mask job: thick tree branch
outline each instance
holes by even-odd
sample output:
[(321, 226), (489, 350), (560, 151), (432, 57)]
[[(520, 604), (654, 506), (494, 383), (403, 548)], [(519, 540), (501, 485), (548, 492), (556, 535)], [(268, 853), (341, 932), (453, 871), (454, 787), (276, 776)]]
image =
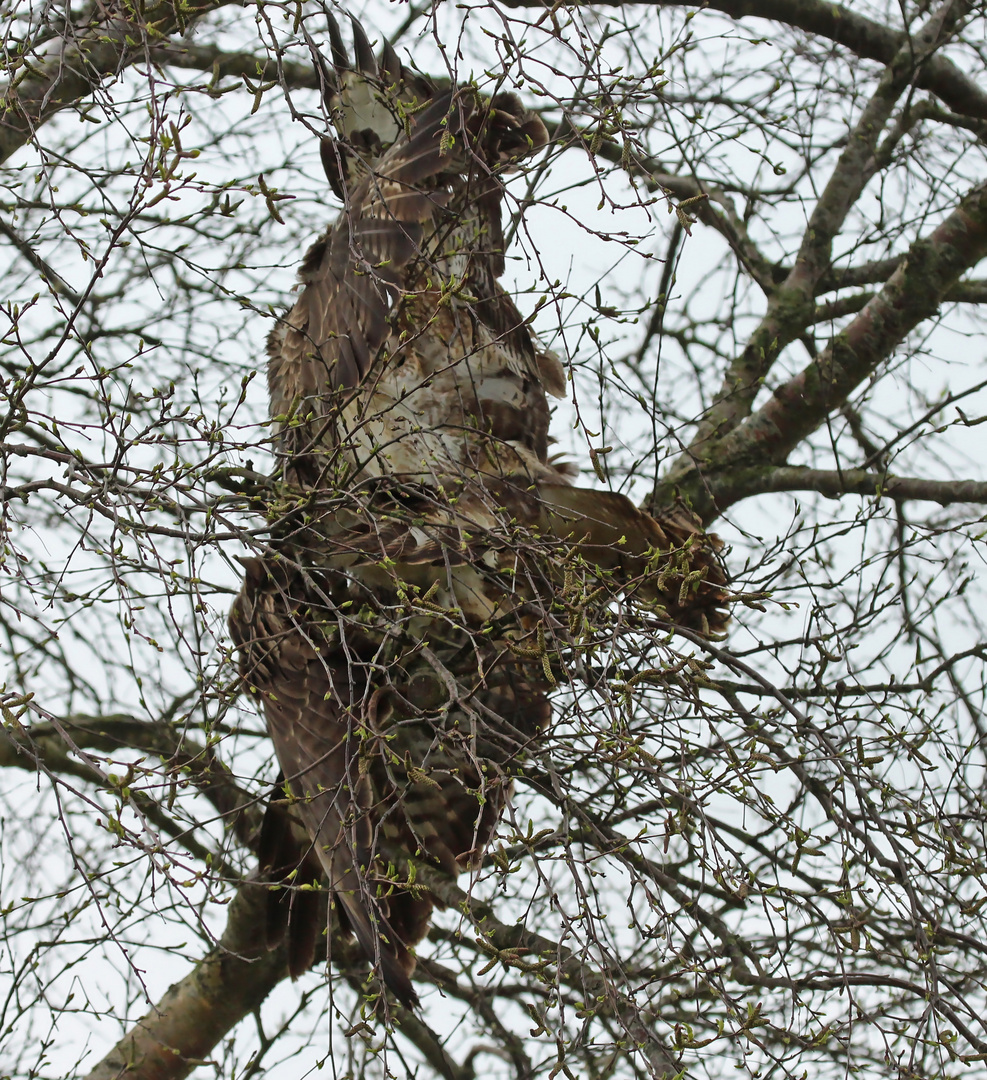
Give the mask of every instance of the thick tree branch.
[(170, 988), (159, 1003), (121, 1039), (109, 1054), (91, 1071), (86, 1080), (180, 1080), (201, 1065), (221, 1038), (258, 1006), (288, 973), (284, 948), (268, 952), (263, 945), (262, 927), (265, 919), (266, 889), (252, 883), (243, 884), (230, 905), (228, 923), (220, 941), (191, 973)]
[[(708, 0), (701, 4), (693, 0), (600, 0), (601, 6), (620, 6), (639, 4), (661, 9), (666, 7), (705, 8), (721, 12), (734, 19), (759, 18), (793, 27), (843, 45), (860, 57), (889, 64), (909, 36), (857, 13), (849, 7), (820, 0)], [(945, 57), (937, 56), (925, 63), (916, 85), (932, 92), (958, 114), (987, 120), (987, 94), (981, 86)], [(503, 0), (507, 7), (544, 7), (544, 0)]]
[(804, 370), (778, 388), (764, 406), (718, 442), (709, 446), (700, 476), (695, 462), (691, 471), (661, 482), (654, 493), (661, 506), (679, 489), (690, 498), (696, 511), (708, 522), (736, 500), (729, 470), (748, 462), (781, 464), (800, 441), (816, 430), (828, 414), (842, 405), (854, 388), (871, 375), (917, 325), (933, 315), (961, 275), (987, 255), (987, 184), (974, 189), (936, 230), (915, 242), (884, 288), (839, 335)]
[[(183, 782), (191, 782), (215, 805), (234, 835), (248, 847), (260, 823), (258, 801), (236, 785), (227, 769), (212, 753), (189, 742), (166, 723), (150, 724), (129, 716), (77, 717), (54, 723), (41, 722), (24, 728), (9, 702), (22, 700), (6, 694), (0, 703), (5, 721), (0, 734), (0, 768), (12, 767), (56, 777), (72, 777), (94, 787), (113, 790), (122, 803), (129, 803), (143, 821), (176, 841), (204, 865), (229, 876), (235, 872), (220, 852), (204, 846), (194, 835), (197, 824), (181, 822), (165, 811), (156, 799), (127, 780), (110, 777), (85, 751), (94, 750), (109, 753), (130, 747), (155, 753), (168, 763)], [(27, 700), (26, 707), (43, 715), (33, 701)]]
[[(861, 311), (876, 295), (872, 290), (849, 295), (818, 305), (813, 312), (812, 325), (843, 318)], [(970, 280), (958, 283), (947, 291), (942, 298), (942, 303), (987, 304), (987, 283), (982, 280)]]
[(885, 282), (901, 263), (903, 255), (895, 255), (887, 258), (853, 266), (830, 268), (820, 279), (817, 285), (816, 295), (821, 295), (831, 291), (871, 284)]
[(854, 495), (902, 500), (930, 501), (945, 505), (960, 503), (987, 504), (987, 482), (970, 480), (940, 481), (909, 477), (901, 477), (860, 469), (822, 470), (790, 466), (765, 466), (756, 468), (731, 470), (727, 479), (713, 484), (714, 496), (718, 502), (735, 503), (745, 498), (768, 492), (813, 491), (832, 498)]
[(233, 78), (265, 81), (276, 78), (283, 85), (291, 88), (320, 89), (320, 81), (311, 62), (296, 63), (283, 60), (279, 62), (270, 57), (260, 56), (245, 52), (231, 53), (213, 46), (194, 45), (183, 41), (155, 47), (149, 50), (149, 59), (161, 66), (170, 66), (183, 69), (210, 72), (214, 82), (221, 78)]
[[(58, 112), (88, 97), (106, 76), (118, 74), (120, 70), (147, 57), (146, 46), (134, 42), (152, 43), (177, 32), (184, 32), (194, 20), (227, 4), (233, 0), (184, 0), (180, 3), (161, 0), (143, 9), (140, 21), (132, 22), (113, 14), (90, 26), (66, 27), (63, 36), (50, 38), (41, 54), (27, 54), (11, 62), (9, 80), (0, 87), (0, 162), (6, 161), (13, 153), (31, 139), (41, 125)], [(115, 13), (127, 10), (126, 6), (115, 6)]]
[(796, 260), (784, 283), (770, 295), (767, 311), (742, 352), (729, 367), (718, 396), (698, 427), (689, 449), (670, 469), (669, 480), (674, 481), (690, 471), (695, 456), (705, 456), (707, 444), (731, 431), (747, 417), (766, 375), (782, 351), (812, 323), (817, 285), (830, 266), (833, 241), (877, 168), (878, 143), (895, 106), (923, 63), (948, 39), (965, 5), (956, 0), (946, 0), (929, 20), (916, 40), (908, 39), (895, 54), (858, 119), (837, 162), (810, 216)]
[(761, 411), (725, 440), (718, 450), (732, 460), (756, 444), (759, 454), (769, 453), (772, 460), (782, 461), (799, 442), (817, 428), (829, 412), (840, 405), (857, 385), (867, 378), (917, 324), (933, 316), (959, 276), (987, 255), (987, 184), (969, 194), (952, 214), (927, 238), (917, 240), (882, 291), (864, 309), (843, 334), (834, 339), (818, 359), (778, 389)]
[[(41, 759), (54, 771), (103, 785), (106, 779), (72, 754), (72, 747), (109, 753), (131, 748), (155, 754), (166, 764), (177, 782), (190, 783), (211, 802), (238, 840), (248, 846), (260, 824), (261, 810), (256, 797), (238, 785), (229, 770), (212, 751), (190, 739), (182, 728), (166, 722), (147, 722), (126, 713), (101, 716), (70, 716), (59, 722), (58, 728), (45, 721), (18, 730), (8, 725), (7, 740), (0, 741), (0, 766), (13, 766), (34, 770)], [(62, 731), (70, 734), (74, 747), (66, 746)]]

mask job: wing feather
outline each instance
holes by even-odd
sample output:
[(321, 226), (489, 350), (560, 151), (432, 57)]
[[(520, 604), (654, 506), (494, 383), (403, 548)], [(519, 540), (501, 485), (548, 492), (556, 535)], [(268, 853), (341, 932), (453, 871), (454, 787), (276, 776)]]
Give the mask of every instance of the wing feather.
[(350, 203), (338, 220), (310, 250), (299, 273), (303, 289), (293, 308), (270, 334), (268, 376), (272, 413), (282, 454), (303, 469), (306, 455), (331, 440), (326, 426), (338, 394), (352, 392), (363, 382), (392, 330), (389, 320), (394, 305), (409, 286), (409, 267), (421, 254), (425, 235), (434, 230), (436, 219), (447, 212), (448, 193), (440, 189), (445, 179), (463, 168), (463, 138), (443, 139), (447, 132), (462, 131), (471, 107), (449, 91), (420, 114), (410, 132), (400, 137), (353, 193)]
[[(369, 879), (376, 860), (378, 796), (365, 763), (377, 754), (374, 735), (349, 706), (349, 675), (346, 651), (326, 640), (325, 629), (307, 613), (318, 605), (302, 574), (256, 560), (245, 560), (247, 573), (230, 618), (231, 633), (240, 651), (240, 668), (247, 686), (262, 702), (268, 729), (283, 773), (287, 804), (277, 800), (270, 804), (261, 839), (262, 863), (270, 873), (303, 885), (312, 875), (313, 856), (318, 860), (355, 936), (368, 956), (375, 958), (386, 984), (410, 1007), (418, 1002), (410, 978), (415, 963), (404, 937), (389, 921), (389, 906), (376, 898)], [(319, 908), (303, 898), (299, 905), (293, 902), (288, 918), (290, 971), (297, 976), (314, 954), (313, 916), (319, 918)], [(302, 850), (285, 815), (296, 816), (312, 839), (311, 848)], [(415, 913), (414, 924), (424, 926), (428, 917)]]

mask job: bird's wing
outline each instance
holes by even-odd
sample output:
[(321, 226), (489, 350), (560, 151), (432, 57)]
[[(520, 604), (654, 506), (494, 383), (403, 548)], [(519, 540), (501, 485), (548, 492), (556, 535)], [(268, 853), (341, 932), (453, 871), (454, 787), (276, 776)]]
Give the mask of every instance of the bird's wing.
[(728, 626), (730, 597), (726, 572), (717, 555), (723, 543), (715, 535), (704, 532), (698, 519), (682, 504), (658, 510), (654, 517), (637, 508), (629, 499), (618, 493), (542, 483), (537, 489), (542, 504), (538, 529), (542, 534), (575, 545), (587, 562), (601, 570), (613, 572), (617, 588), (631, 590), (642, 599), (657, 600), (665, 607), (669, 621), (708, 637), (723, 637)]
[(310, 249), (299, 273), (303, 288), (293, 308), (275, 329), (270, 340), (269, 382), (275, 419), (297, 410), (300, 404), (338, 390), (351, 390), (362, 382), (389, 333), (388, 314), (406, 286), (407, 268), (419, 253), (426, 227), (442, 209), (441, 177), (461, 168), (461, 153), (443, 152), (443, 135), (454, 130), (458, 107), (451, 92), (436, 100), (422, 113), (410, 134), (401, 136), (354, 192), (349, 204), (329, 231)]
[[(346, 653), (311, 614), (313, 597), (303, 575), (271, 567), (260, 559), (245, 560), (245, 581), (230, 616), (231, 633), (239, 648), (241, 673), (250, 692), (260, 698), (283, 775), (287, 802), (268, 812), (281, 817), (267, 825), (265, 860), (273, 866), (288, 867), (299, 844), (282, 815), (296, 815), (312, 839), (311, 853), (318, 859), (349, 925), (366, 954), (373, 959), (386, 983), (406, 1005), (417, 1002), (410, 978), (415, 962), (400, 932), (391, 926), (388, 903), (375, 895), (372, 880), (376, 858), (375, 813), (377, 800), (366, 763), (380, 752), (372, 729), (350, 706), (352, 691)], [(313, 930), (299, 918), (294, 929), (295, 942), (315, 942)], [(432, 906), (425, 900), (428, 911), (414, 914), (415, 923), (424, 926)], [(297, 865), (303, 869), (312, 866), (308, 851)], [(310, 955), (309, 946), (296, 944), (293, 953)], [(304, 965), (305, 955), (295, 957), (295, 965)]]
[[(503, 263), (500, 205), (503, 190), (494, 170), (540, 146), (547, 136), (541, 121), (528, 114), (514, 97), (495, 109), (468, 91), (446, 91), (409, 121), (410, 130), (402, 133), (354, 190), (337, 223), (309, 251), (299, 274), (303, 288), (291, 310), (269, 336), (270, 410), (279, 430), (280, 450), (291, 459), (331, 443), (331, 418), (341, 393), (345, 398), (367, 378), (389, 336), (395, 333), (393, 310), (400, 298), (414, 292), (434, 295), (431, 303), (436, 306), (449, 289), (458, 301), (472, 306), (474, 317), (536, 383), (544, 380), (550, 393), (564, 392), (561, 366), (551, 354), (536, 355), (530, 333), (512, 300), (495, 281)], [(459, 301), (460, 290), (474, 299)]]

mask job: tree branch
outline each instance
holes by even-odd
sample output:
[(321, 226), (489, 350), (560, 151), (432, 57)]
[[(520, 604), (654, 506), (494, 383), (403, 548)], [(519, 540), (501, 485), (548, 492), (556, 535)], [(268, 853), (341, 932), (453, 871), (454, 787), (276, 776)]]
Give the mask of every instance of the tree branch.
[(776, 390), (765, 406), (742, 427), (726, 438), (719, 450), (733, 460), (756, 440), (760, 453), (766, 453), (779, 462), (804, 438), (820, 425), (828, 413), (843, 402), (849, 393), (881, 363), (913, 328), (936, 313), (943, 298), (963, 273), (987, 255), (987, 184), (975, 189), (929, 237), (917, 240), (884, 288), (839, 337), (835, 338), (812, 364)]
[(220, 941), (189, 975), (173, 986), (89, 1074), (86, 1080), (120, 1080), (121, 1076), (139, 1080), (180, 1080), (201, 1064), (221, 1038), (262, 1003), (275, 986), (288, 974), (285, 948), (267, 952), (262, 944), (264, 935), (258, 931), (265, 921), (266, 890), (252, 882), (242, 885), (230, 905), (227, 925)]
[[(864, 291), (839, 298), (816, 306), (812, 316), (812, 325), (843, 318), (860, 311), (874, 298), (875, 293), (871, 291)], [(947, 291), (942, 298), (942, 303), (987, 304), (987, 282), (980, 280), (971, 280), (958, 283)]]
[(830, 412), (841, 406), (855, 387), (868, 378), (918, 324), (934, 315), (946, 294), (957, 283), (959, 276), (987, 255), (987, 184), (974, 189), (935, 231), (916, 241), (882, 290), (847, 327), (803, 371), (776, 389), (771, 398), (753, 415), (718, 442), (707, 448), (702, 469), (694, 458), (691, 467), (658, 483), (654, 497), (660, 506), (678, 491), (689, 497), (695, 510), (708, 522), (737, 499), (728, 470), (753, 459), (782, 463), (800, 441), (816, 430)]
[(757, 468), (732, 470), (722, 483), (714, 483), (715, 499), (732, 504), (749, 497), (769, 492), (813, 491), (835, 499), (852, 494), (867, 497), (936, 502), (943, 506), (958, 503), (987, 504), (987, 482), (971, 480), (940, 481), (909, 477), (901, 477), (859, 469), (822, 470), (791, 466), (766, 466)]
[[(13, 153), (31, 139), (39, 127), (58, 112), (86, 98), (98, 87), (105, 76), (119, 74), (120, 70), (147, 57), (145, 46), (133, 43), (159, 40), (173, 33), (186, 31), (191, 23), (205, 14), (227, 5), (233, 0), (184, 0), (180, 5), (166, 0), (159, 0), (144, 9), (140, 21), (132, 22), (114, 14), (84, 28), (67, 26), (63, 35), (47, 40), (41, 55), (24, 55), (15, 59), (10, 66), (10, 77), (0, 90), (0, 162), (6, 161)], [(114, 13), (129, 10), (124, 6), (113, 6)]]
[(751, 238), (744, 222), (727, 193), (717, 185), (707, 186), (691, 176), (682, 176), (664, 172), (661, 163), (653, 158), (632, 155), (627, 162), (623, 146), (612, 139), (604, 139), (600, 145), (591, 150), (591, 138), (567, 119), (558, 126), (563, 134), (571, 135), (577, 144), (589, 153), (626, 168), (628, 175), (643, 177), (650, 191), (659, 190), (682, 201), (705, 196), (689, 208), (698, 219), (722, 235), (747, 271), (768, 296), (773, 290), (774, 285), (784, 280), (784, 274), (762, 254)]
[[(126, 713), (101, 716), (70, 716), (59, 722), (59, 727), (71, 734), (75, 746), (107, 753), (130, 747), (155, 754), (169, 767), (169, 771), (195, 786), (214, 806), (237, 839), (248, 847), (260, 824), (261, 812), (257, 797), (238, 785), (229, 770), (212, 751), (188, 738), (183, 730), (166, 722), (147, 722)], [(87, 764), (72, 757), (62, 735), (51, 723), (41, 722), (21, 729), (19, 733), (8, 726), (6, 733), (10, 742), (0, 742), (0, 766), (14, 766), (35, 770), (37, 760), (42, 760), (54, 771), (103, 785), (106, 781)]]
[(635, 1004), (617, 990), (612, 971), (610, 977), (584, 963), (573, 950), (519, 924), (508, 926), (497, 919), (492, 907), (473, 898), (446, 875), (430, 866), (417, 863), (417, 879), (447, 907), (467, 913), (482, 935), (476, 942), (481, 952), (512, 967), (531, 972), (533, 965), (521, 959), (525, 955), (538, 957), (538, 967), (554, 966), (559, 979), (572, 987), (579, 996), (592, 1003), (597, 1014), (611, 1010), (648, 1061), (654, 1078), (673, 1077), (681, 1075), (681, 1064), (670, 1049), (658, 1038), (651, 1025), (648, 1011)]
[(150, 48), (149, 57), (155, 64), (211, 73), (214, 81), (224, 77), (265, 81), (276, 77), (283, 86), (320, 90), (320, 80), (311, 62), (295, 63), (282, 60), (278, 62), (271, 58), (244, 52), (231, 53), (214, 46), (193, 45), (185, 41)]
[[(72, 777), (88, 785), (113, 791), (122, 803), (130, 804), (140, 818), (177, 842), (204, 865), (230, 877), (236, 872), (220, 852), (206, 847), (193, 835), (200, 822), (181, 822), (167, 813), (155, 798), (130, 783), (107, 775), (82, 748), (111, 752), (127, 747), (151, 751), (166, 760), (176, 770), (180, 769), (217, 808), (234, 835), (248, 847), (261, 822), (257, 801), (234, 783), (227, 769), (209, 752), (186, 742), (180, 737), (170, 739), (167, 725), (146, 723), (127, 716), (74, 718), (64, 722), (35, 724), (28, 728), (21, 725), (9, 702), (22, 700), (8, 694), (0, 702), (4, 718), (0, 743), (0, 768), (16, 767), (33, 773), (42, 772), (51, 777)], [(37, 709), (33, 701), (26, 701), (28, 709)]]
[[(888, 64), (911, 35), (890, 28), (855, 12), (846, 6), (819, 0), (708, 0), (701, 4), (693, 0), (600, 0), (599, 5), (613, 7), (639, 4), (657, 8), (707, 8), (721, 12), (734, 19), (759, 18), (794, 27), (844, 46), (860, 57)], [(987, 94), (981, 86), (945, 57), (937, 56), (927, 62), (917, 80), (917, 86), (932, 92), (959, 115), (987, 119)], [(506, 7), (544, 7), (544, 0), (503, 0)]]
[(670, 469), (668, 478), (672, 482), (689, 472), (697, 455), (706, 455), (709, 442), (726, 435), (746, 418), (767, 374), (782, 351), (812, 323), (815, 297), (819, 281), (830, 266), (833, 242), (851, 210), (877, 169), (878, 142), (898, 100), (922, 66), (949, 37), (963, 6), (958, 0), (946, 0), (926, 23), (917, 42), (907, 39), (892, 59), (858, 119), (808, 221), (795, 263), (783, 284), (770, 295), (767, 311), (748, 343), (726, 372), (719, 394), (698, 427), (689, 448)]

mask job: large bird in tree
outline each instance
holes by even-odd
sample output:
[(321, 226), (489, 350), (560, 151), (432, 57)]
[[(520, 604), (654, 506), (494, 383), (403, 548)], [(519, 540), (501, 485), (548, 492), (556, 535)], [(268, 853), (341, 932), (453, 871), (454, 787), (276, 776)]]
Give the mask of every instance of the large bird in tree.
[(292, 974), (312, 963), (320, 930), (312, 885), (326, 879), (343, 929), (352, 931), (387, 986), (405, 1003), (414, 1002), (412, 949), (426, 933), (435, 899), (419, 887), (407, 888), (409, 856), (455, 874), (477, 865), (497, 826), (519, 767), (551, 717), (549, 694), (592, 629), (592, 614), (619, 596), (638, 598), (654, 618), (712, 635), (725, 627), (725, 581), (714, 548), (683, 507), (650, 517), (617, 493), (573, 487), (569, 470), (548, 457), (549, 402), (567, 389), (558, 357), (542, 348), (503, 286), (502, 175), (547, 144), (545, 125), (510, 92), (483, 98), (470, 86), (440, 90), (402, 66), (388, 45), (377, 60), (360, 25), (354, 24), (355, 64), (350, 64), (337, 27), (331, 22), (332, 67), (313, 50), (334, 135), (323, 138), (322, 163), (343, 211), (304, 257), (297, 300), (269, 338), (269, 387), (281, 486), (268, 549), (250, 560), (230, 619), (245, 684), (262, 705), (283, 774), (282, 797), (272, 801), (261, 842), (265, 872), (284, 885), (280, 910), (287, 913)]

